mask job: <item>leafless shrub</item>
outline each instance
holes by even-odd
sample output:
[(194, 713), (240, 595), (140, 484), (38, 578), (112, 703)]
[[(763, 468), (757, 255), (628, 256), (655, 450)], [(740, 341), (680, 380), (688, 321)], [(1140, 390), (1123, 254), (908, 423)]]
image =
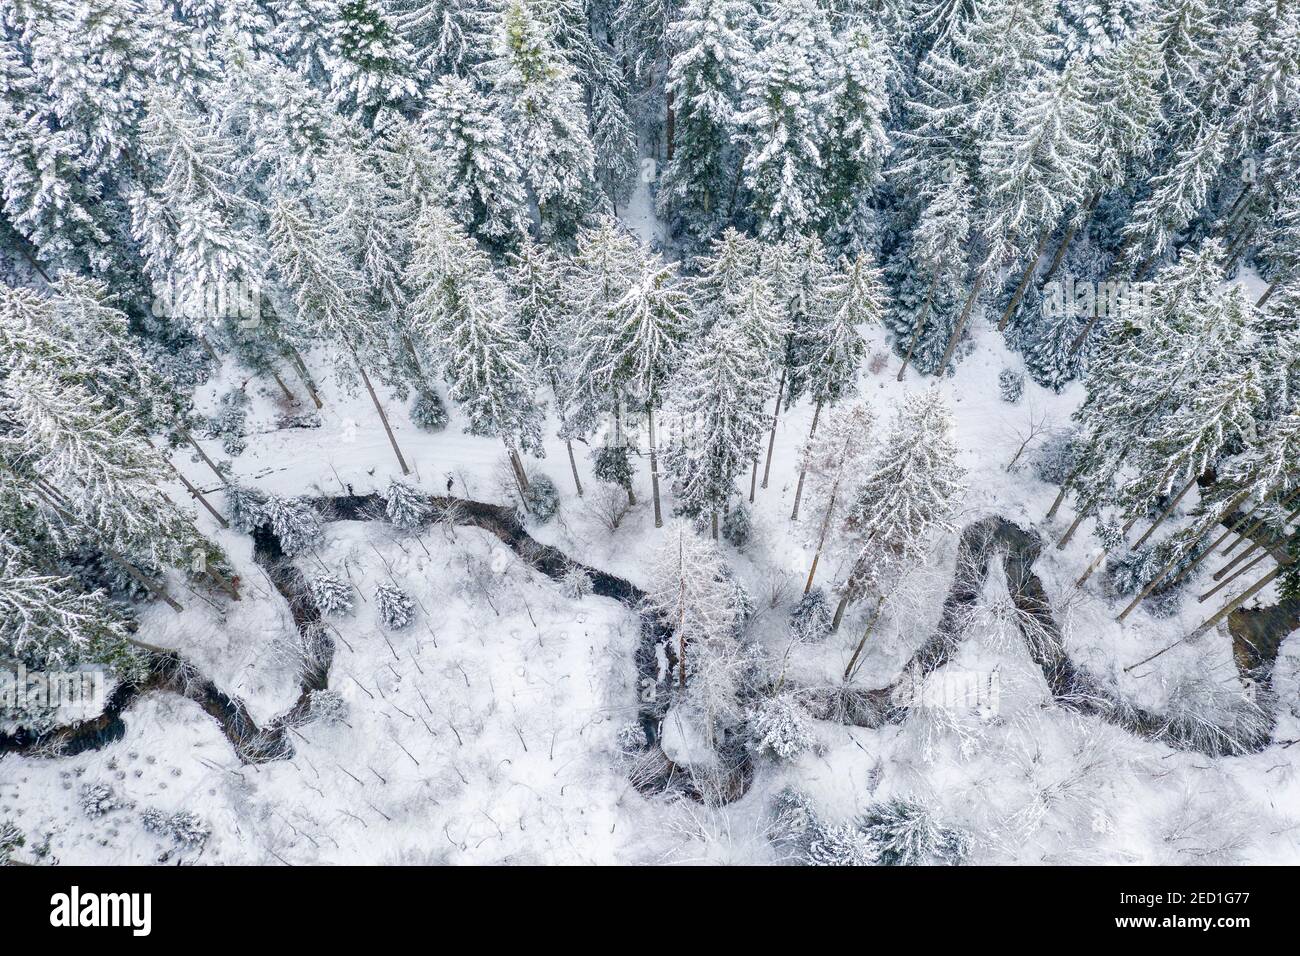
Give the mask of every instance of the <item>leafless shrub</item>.
[(1160, 841), (1170, 863), (1182, 865), (1235, 865), (1241, 863), (1244, 853), (1251, 846), (1250, 824), (1235, 795), (1189, 790), (1184, 792), (1174, 810), (1163, 822), (1160, 828)]
[(583, 508), (591, 517), (610, 533), (617, 531), (631, 509), (626, 492), (620, 487), (616, 485), (600, 482), (584, 496)]

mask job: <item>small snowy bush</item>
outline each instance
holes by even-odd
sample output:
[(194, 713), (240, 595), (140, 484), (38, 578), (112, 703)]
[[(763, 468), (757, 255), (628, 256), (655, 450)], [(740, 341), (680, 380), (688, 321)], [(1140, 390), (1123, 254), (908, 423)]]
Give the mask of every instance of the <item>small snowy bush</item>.
[(432, 512), (432, 507), (426, 495), (409, 485), (394, 479), (390, 481), (385, 496), (385, 513), (389, 522), (399, 529), (409, 531), (417, 529), (427, 523)]
[(748, 542), (752, 534), (752, 526), (750, 512), (744, 505), (738, 504), (727, 512), (721, 524), (721, 533), (724, 539), (738, 549), (743, 548)]
[(347, 712), (346, 700), (339, 692), (326, 689), (312, 691), (309, 698), (309, 714), (311, 720), (327, 724), (342, 722)]
[(1002, 399), (1007, 402), (1013, 404), (1019, 401), (1023, 393), (1024, 377), (1022, 373), (1010, 368), (1003, 368), (999, 375), (999, 389)]
[(864, 833), (850, 824), (818, 826), (807, 849), (807, 863), (814, 866), (870, 866), (876, 862), (875, 851), (870, 841)]
[(967, 838), (961, 831), (940, 824), (929, 807), (920, 803), (896, 799), (874, 805), (858, 822), (858, 828), (874, 848), (874, 853), (882, 865), (912, 866), (934, 864), (958, 865), (967, 857), (969, 849)]
[(217, 412), (209, 422), (208, 431), (210, 436), (221, 440), (224, 452), (232, 457), (241, 454), (247, 445), (245, 439), (248, 398), (242, 389), (231, 389), (221, 397)]
[(577, 566), (570, 566), (561, 580), (561, 588), (566, 597), (572, 600), (580, 600), (587, 595), (592, 593), (592, 579), (586, 570)]
[(322, 533), (320, 519), (310, 504), (303, 498), (290, 499), (271, 495), (266, 500), (264, 507), (265, 517), (280, 542), (282, 549), (287, 556), (293, 556), (315, 545)]
[(433, 391), (423, 391), (418, 394), (413, 402), (409, 413), (411, 421), (419, 428), (429, 431), (437, 431), (442, 429), (446, 426), (448, 419), (447, 411), (440, 398)]
[(322, 615), (328, 617), (338, 616), (350, 612), (355, 604), (351, 586), (336, 576), (328, 572), (322, 572), (309, 583), (311, 595)]
[(21, 830), (10, 821), (2, 821), (0, 825), (0, 867), (12, 863), (13, 851), (25, 845), (25, 838)]
[(633, 723), (624, 726), (617, 732), (616, 741), (621, 752), (628, 754), (634, 754), (644, 750), (648, 744), (648, 739), (644, 728), (638, 723)]
[(787, 787), (777, 793), (773, 803), (773, 834), (775, 839), (782, 842), (804, 845), (815, 836), (821, 826), (810, 797), (804, 792), (791, 787)]
[(540, 474), (529, 478), (529, 484), (524, 496), (527, 507), (533, 517), (540, 523), (545, 523), (555, 516), (559, 507), (559, 493), (554, 483), (548, 476)]
[(226, 486), (225, 493), (226, 516), (233, 529), (249, 535), (266, 520), (265, 509), (266, 499), (264, 495), (248, 487), (232, 483)]
[(802, 596), (791, 612), (790, 625), (797, 639), (806, 643), (815, 643), (825, 639), (830, 632), (832, 616), (824, 590), (818, 586)]
[(600, 481), (627, 489), (631, 486), (635, 472), (633, 463), (626, 446), (603, 445), (594, 453), (593, 472)]
[(84, 813), (92, 819), (99, 818), (112, 811), (121, 808), (123, 804), (111, 786), (104, 784), (87, 784), (82, 787), (79, 796), (79, 804)]
[(1069, 479), (1077, 464), (1079, 452), (1079, 442), (1075, 430), (1064, 430), (1052, 433), (1040, 446), (1032, 461), (1034, 473), (1043, 481), (1049, 484), (1060, 485)]
[(148, 808), (141, 813), (141, 825), (148, 831), (173, 840), (185, 846), (196, 848), (203, 846), (211, 835), (211, 827), (196, 814), (190, 811), (180, 811), (170, 815), (156, 808)]
[(382, 623), (389, 629), (397, 630), (408, 626), (414, 618), (414, 603), (404, 591), (394, 585), (381, 583), (376, 587), (375, 596), (378, 612)]
[(815, 742), (810, 716), (795, 694), (783, 693), (765, 700), (747, 711), (751, 748), (758, 753), (769, 752), (778, 759), (791, 760), (810, 749)]

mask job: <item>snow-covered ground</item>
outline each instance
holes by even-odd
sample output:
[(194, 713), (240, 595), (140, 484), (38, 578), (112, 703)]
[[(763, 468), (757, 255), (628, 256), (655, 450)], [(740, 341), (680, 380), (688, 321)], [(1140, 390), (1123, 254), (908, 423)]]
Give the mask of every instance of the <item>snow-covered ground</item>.
[[(235, 863), (394, 862), (771, 862), (783, 857), (770, 838), (771, 797), (788, 784), (809, 792), (826, 820), (847, 820), (884, 796), (923, 797), (973, 835), (976, 862), (1300, 862), (1300, 750), (1278, 743), (1253, 756), (1214, 759), (1175, 751), (1053, 706), (1041, 675), (1002, 622), (1007, 592), (999, 566), (990, 573), (969, 639), (949, 668), (1000, 674), (1000, 707), (991, 719), (950, 723), (921, 714), (877, 731), (819, 722), (817, 748), (788, 764), (760, 759), (754, 785), (740, 801), (719, 809), (642, 795), (630, 786), (615, 736), (636, 717), (638, 693), (632, 659), (639, 624), (630, 610), (602, 597), (571, 599), (490, 535), (470, 527), (403, 537), (383, 521), (327, 524), (324, 544), (298, 562), (308, 576), (322, 566), (352, 579), (363, 598), (339, 620), (330, 685), (347, 703), (340, 721), (310, 723), (295, 734), (292, 760), (243, 766), (213, 720), (174, 694), (150, 693), (127, 710), (125, 739), (75, 757), (0, 760), (0, 814), (38, 836), (30, 849), (65, 863), (147, 863), (163, 858)], [(909, 373), (901, 384), (882, 329), (870, 332), (878, 357), (860, 383), (882, 421), (906, 391), (938, 387), (950, 402), (969, 486), (956, 524), (997, 513), (1054, 540), (1073, 517), (1068, 505), (1054, 523), (1043, 520), (1056, 491), (1027, 467), (1005, 468), (1032, 427), (1063, 428), (1084, 392), (1077, 382), (1058, 396), (1029, 382), (1015, 405), (1000, 399), (997, 375), (1020, 362), (986, 322), (974, 322), (972, 347), (943, 382)], [(1229, 686), (1237, 681), (1225, 629), (1124, 671), (1189, 632), (1213, 607), (1189, 596), (1174, 616), (1160, 620), (1140, 609), (1121, 626), (1098, 573), (1080, 590), (1073, 583), (1094, 556), (1089, 521), (1063, 551), (1047, 544), (1035, 569), (1046, 586), (1072, 656), (1140, 705), (1159, 711), (1188, 674)], [(196, 521), (230, 553), (244, 584), (242, 602), (207, 601), (172, 581), (185, 612), (154, 606), (145, 613), (140, 639), (180, 651), (263, 723), (291, 706), (298, 692), (293, 623), (282, 598), (252, 560), (249, 537), (221, 529), (195, 504)], [(334, 383), (324, 355), (309, 356), (325, 402), (316, 428), (275, 428), (286, 406), (273, 382), (249, 379), (248, 445), (229, 465), (240, 480), (263, 491), (287, 495), (382, 491), (399, 468), (364, 392), (347, 396)], [(756, 493), (753, 539), (742, 552), (723, 546), (758, 607), (753, 632), (775, 654), (785, 653), (787, 612), (801, 591), (812, 552), (813, 521), (790, 522), (799, 449), (813, 414), (805, 402), (780, 417), (769, 485)], [(585, 497), (576, 496), (563, 443), (553, 438), (530, 470), (549, 474), (563, 495), (558, 517), (530, 533), (588, 564), (645, 584), (648, 555), (657, 539), (644, 460), (636, 484), (638, 504), (612, 534), (602, 523), (588, 449), (576, 447)], [(381, 389), (414, 483), (429, 492), (508, 502), (514, 492), (500, 443), (463, 434), (456, 408), (446, 431), (426, 433)], [(874, 630), (857, 681), (864, 687), (886, 686), (933, 628), (953, 574), (955, 535), (940, 542), (911, 589)], [(834, 681), (856, 645), (868, 609), (855, 607), (827, 643), (793, 648), (789, 674), (803, 685)], [(213, 828), (206, 847), (185, 849), (141, 826), (146, 808), (195, 811)], [(416, 621), (400, 632), (381, 629), (373, 604), (374, 585), (392, 578), (418, 600)], [(1299, 651), (1291, 640), (1280, 654), (1274, 684), (1282, 701), (1296, 700)], [(199, 394), (202, 411), (248, 375), (230, 362)], [(84, 789), (106, 784), (117, 807), (92, 818), (81, 806)], [(220, 505), (222, 493), (184, 449), (173, 460)], [(1280, 704), (1277, 741), (1300, 736), (1296, 714)], [(823, 586), (839, 582), (845, 570), (833, 555), (817, 572)]]

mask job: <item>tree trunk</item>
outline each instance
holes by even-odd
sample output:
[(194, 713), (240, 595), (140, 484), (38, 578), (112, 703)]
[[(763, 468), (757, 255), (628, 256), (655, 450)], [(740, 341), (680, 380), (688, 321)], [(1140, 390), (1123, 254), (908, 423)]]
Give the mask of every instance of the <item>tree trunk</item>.
[(1243, 188), (1225, 216), (1225, 231), (1232, 227), (1240, 210), (1253, 189), (1254, 183), (1249, 181)]
[(204, 334), (200, 333), (196, 337), (207, 355), (220, 366), (221, 360), (219, 355)]
[(1257, 308), (1262, 307), (1274, 293), (1284, 278), (1284, 274), (1279, 274), (1269, 285), (1265, 291), (1255, 304)]
[[(1198, 603), (1202, 603), (1229, 585), (1239, 577), (1252, 569), (1269, 556), (1266, 550), (1230, 576), (1196, 598)], [(1284, 566), (1290, 562), (1279, 562), (1279, 566)]]
[(531, 513), (527, 503), (527, 495), (528, 485), (526, 473), (519, 458), (515, 451), (503, 437), (502, 441), (507, 450), (508, 461), (520, 495), (521, 505), (527, 513)]
[(751, 505), (755, 502), (757, 481), (758, 463), (757, 455), (752, 461), (751, 480), (751, 486), (749, 494), (749, 502)]
[(686, 599), (686, 591), (684, 561), (684, 546), (681, 536), (683, 532), (679, 531), (679, 613), (678, 624), (679, 646), (679, 687), (684, 689), (686, 685), (686, 631), (685, 627)]
[(583, 489), (581, 484), (571, 440), (565, 439), (566, 448), (571, 467), (577, 495), (583, 498)]
[(1266, 554), (1284, 542), (1288, 536), (1286, 528), (1289, 523), (1300, 516), (1300, 507), (1288, 514), (1282, 523), (1282, 534), (1272, 536), (1266, 545), (1252, 540), (1251, 545), (1241, 552), (1231, 561), (1212, 576), (1215, 581), (1219, 580), (1240, 562), (1257, 550), (1262, 548)]
[(1009, 303), (1002, 316), (997, 327), (999, 331), (1003, 331), (1022, 300), (1050, 237), (1050, 229), (1043, 227), (1040, 236), (1030, 261), (1026, 267)]
[[(798, 479), (791, 518), (792, 522), (798, 520), (801, 500), (806, 478), (806, 468), (801, 468)], [(816, 405), (813, 419), (811, 425), (808, 439), (810, 443), (815, 435), (823, 405), (823, 401), (818, 401)]]
[(1230, 601), (1218, 612), (1198, 627), (1189, 635), (1189, 639), (1194, 639), (1206, 633), (1224, 619), (1239, 606), (1264, 588), (1276, 578), (1284, 568), (1279, 565), (1240, 595)]
[(896, 380), (901, 382), (916, 347), (928, 321), (928, 316), (939, 279), (940, 272), (937, 268), (928, 289), (922, 308), (915, 321), (916, 325), (897, 376)]
[(1082, 217), (1069, 225), (1042, 281), (1044, 283), (1050, 281), (1061, 264), (1070, 245), (1077, 232), (1085, 229), (1090, 222), (1094, 210), (1100, 198), (1101, 191), (1097, 190), (1092, 195), (1084, 209)]
[[(1250, 539), (1258, 529), (1264, 525), (1266, 519), (1260, 518), (1238, 533), (1239, 537), (1222, 551), (1224, 555), (1230, 554), (1239, 545)], [(1300, 488), (1287, 496), (1278, 504), (1279, 508), (1288, 507), (1300, 499)], [(1266, 501), (1262, 500), (1253, 507), (1246, 517), (1250, 517), (1260, 508), (1264, 506)]]
[(219, 523), (223, 529), (229, 529), (229, 523), (221, 514), (191, 482), (177, 469), (168, 462), (173, 471), (181, 481), (192, 497), (196, 498)]
[(773, 418), (761, 487), (767, 489), (769, 482), (770, 468), (772, 460), (781, 401), (783, 396), (787, 369), (783, 367), (778, 386), (778, 391), (775, 402)]
[(655, 527), (662, 528), (663, 524), (660, 493), (655, 426), (654, 421), (653, 404), (648, 404), (648, 435)]
[(817, 546), (806, 582), (804, 592), (805, 596), (810, 592), (827, 536), (832, 517), (837, 496), (838, 482), (833, 486), (827, 506), (827, 511), (823, 519)]
[(850, 680), (856, 664), (869, 636), (879, 619), (885, 595), (881, 594), (878, 599), (874, 612), (853, 654), (844, 671), (843, 679), (846, 683)]
[(936, 371), (936, 378), (941, 378), (967, 324), (986, 274), (988, 266), (984, 265), (979, 271), (976, 276), (959, 319), (947, 344), (946, 350)]
[(1245, 254), (1258, 227), (1258, 222), (1251, 222), (1244, 227), (1225, 257), (1225, 271), (1230, 271), (1237, 259)]
[[(1122, 622), (1155, 588), (1174, 566), (1177, 562), (1179, 556), (1176, 551), (1159, 571), (1155, 574), (1139, 593), (1123, 610), (1116, 618), (1117, 622)], [(1175, 579), (1175, 583), (1197, 566), (1233, 531), (1228, 527), (1218, 539), (1201, 552)], [(1225, 510), (1227, 514), (1232, 514), (1239, 505), (1246, 500), (1250, 493), (1249, 487), (1233, 499)], [(1241, 521), (1236, 526), (1241, 527)]]
[[(177, 613), (181, 613), (185, 608), (173, 599), (164, 589), (142, 574), (127, 558), (110, 546), (101, 542), (97, 542), (98, 547), (154, 598), (161, 599)], [(75, 524), (81, 524), (59, 500), (61, 494), (42, 478), (37, 477), (35, 486), (37, 491), (65, 520)]]
[(1080, 510), (1080, 512), (1059, 541), (1056, 546), (1058, 550), (1063, 549), (1071, 539), (1078, 528), (1085, 519), (1087, 515), (1086, 510)]
[(848, 590), (846, 584), (846, 590), (837, 605), (832, 621), (831, 632), (837, 632), (849, 602)]
[(354, 350), (352, 354), (355, 362), (369, 396), (379, 416), (385, 432), (404, 476), (409, 475), (410, 471), (399, 447), (387, 416), (378, 398), (367, 373)]
[(711, 517), (711, 527), (712, 537), (715, 542), (719, 539), (719, 521), (717, 511), (713, 510)]
[(1132, 546), (1133, 551), (1140, 547), (1150, 536), (1169, 516), (1196, 482), (1197, 478), (1193, 476), (1163, 510), (1154, 522)]
[(283, 343), (291, 362), (300, 379), (306, 388), (315, 406), (319, 410), (324, 406), (315, 388), (301, 356), (293, 345), (287, 341)]
[(675, 122), (674, 99), (673, 93), (670, 89), (666, 94), (666, 118), (665, 127), (666, 149), (666, 162), (672, 162), (675, 151)]
[(272, 377), (280, 389), (287, 400), (292, 403), (298, 402), (295, 395), (288, 389), (286, 384), (274, 369), (269, 369), (269, 373)]
[(178, 419), (174, 424), (184, 440), (195, 450), (202, 460), (224, 485), (229, 483), (225, 475), (208, 456), (199, 445), (185, 426)]
[(206, 567), (205, 572), (215, 583), (235, 601), (240, 601), (241, 598), (238, 591), (232, 582), (214, 568)]

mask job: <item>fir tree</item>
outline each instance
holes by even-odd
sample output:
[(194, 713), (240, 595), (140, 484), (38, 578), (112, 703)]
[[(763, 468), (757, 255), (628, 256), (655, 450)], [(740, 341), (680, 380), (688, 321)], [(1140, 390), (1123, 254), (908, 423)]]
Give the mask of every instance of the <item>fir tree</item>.
[(586, 120), (572, 70), (554, 44), (547, 26), (535, 8), (536, 0), (512, 0), (502, 11), (492, 72), (496, 92), (506, 103), (517, 140), (519, 155), (529, 157), (523, 169), (547, 234), (563, 237), (571, 235), (590, 204), (595, 158)]
[(292, 557), (315, 546), (322, 536), (321, 520), (315, 510), (306, 499), (295, 499), (272, 495), (267, 497), (261, 508), (263, 518), (279, 541), (281, 548), (286, 555)]
[(384, 497), (385, 503), (385, 514), (389, 522), (401, 530), (408, 531), (418, 529), (427, 523), (432, 512), (432, 508), (426, 496), (415, 488), (394, 479), (390, 482)]
[(858, 24), (831, 47), (835, 65), (835, 79), (830, 92), (828, 107), (830, 114), (825, 160), (824, 198), (825, 218), (823, 231), (834, 246), (852, 251), (867, 248), (871, 238), (870, 200), (880, 180), (885, 157), (890, 148), (884, 122), (888, 107), (887, 86), (890, 68), (882, 41), (876, 30), (865, 24)]
[(685, 424), (685, 434), (664, 456), (677, 488), (680, 512), (692, 517), (711, 516), (715, 540), (718, 534), (718, 521), (734, 490), (734, 479), (757, 457), (767, 420), (763, 407), (763, 364), (752, 345), (733, 323), (721, 322), (715, 325), (687, 358), (679, 385), (680, 397), (675, 403)]
[(736, 111), (742, 73), (753, 52), (743, 28), (753, 12), (748, 5), (737, 0), (689, 0), (668, 29), (668, 43), (672, 52), (664, 91), (671, 99), (674, 120), (670, 159), (658, 187), (659, 212), (673, 223), (675, 231), (686, 230), (695, 237), (706, 237), (728, 216), (735, 175), (730, 144), (736, 131)]
[(414, 50), (403, 38), (377, 0), (346, 0), (337, 7), (337, 14), (331, 26), (331, 44), (328, 65), (333, 101), (345, 111), (354, 112), (368, 125), (373, 124), (376, 112), (387, 106), (395, 107), (416, 97), (419, 90)]
[(472, 234), (489, 242), (507, 246), (516, 244), (527, 231), (528, 211), (520, 167), (510, 149), (505, 126), (491, 108), (489, 101), (466, 80), (451, 75), (442, 78), (427, 92), (430, 106), (425, 118), (434, 155), (439, 158), (447, 175), (447, 201), (462, 223)]
[(323, 571), (309, 581), (312, 598), (323, 616), (330, 617), (341, 616), (350, 612), (354, 605), (352, 586), (330, 572)]
[(541, 455), (542, 416), (535, 397), (537, 383), (531, 355), (512, 320), (506, 289), (483, 254), (443, 209), (428, 205), (417, 224), (408, 279), (416, 294), (411, 307), (423, 342), (439, 359), (450, 386), (450, 393), (466, 416), (466, 431), (471, 434), (500, 437), (508, 449), (521, 492), (526, 490), (528, 482), (517, 453), (519, 449)]
[(952, 529), (951, 520), (964, 486), (965, 472), (957, 462), (957, 448), (953, 441), (951, 415), (936, 388), (906, 396), (899, 408), (873, 467), (859, 487), (842, 523), (851, 545), (853, 561), (833, 623), (836, 630), (849, 602), (859, 597), (867, 588), (886, 588), (890, 578), (922, 555), (937, 533)]
[(737, 119), (747, 151), (743, 164), (744, 182), (751, 194), (751, 205), (764, 237), (779, 238), (798, 235), (822, 220), (825, 162), (820, 150), (827, 137), (827, 106), (826, 73), (831, 43), (828, 26), (823, 13), (814, 0), (777, 0), (767, 11), (756, 32), (758, 50), (746, 71), (742, 110)]
[(400, 630), (410, 625), (415, 615), (415, 605), (409, 595), (396, 585), (381, 582), (376, 588), (374, 594), (377, 612), (382, 625), (391, 630)]

